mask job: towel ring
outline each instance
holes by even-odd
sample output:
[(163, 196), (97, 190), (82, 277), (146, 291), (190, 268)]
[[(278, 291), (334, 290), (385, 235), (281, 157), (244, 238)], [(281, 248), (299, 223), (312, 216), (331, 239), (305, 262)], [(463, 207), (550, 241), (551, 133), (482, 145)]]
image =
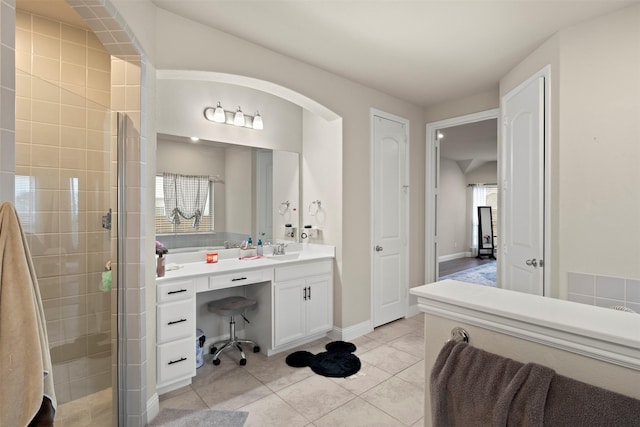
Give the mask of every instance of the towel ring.
[[(312, 216), (316, 215), (321, 209), (321, 202), (320, 200), (316, 200), (309, 204), (309, 214)], [(314, 205), (316, 205), (316, 207), (315, 211), (312, 211), (313, 204)]]
[(289, 200), (285, 202), (282, 202), (279, 206), (278, 211), (279, 215), (283, 216), (289, 208), (290, 204)]
[(451, 337), (448, 341), (464, 342), (467, 343), (469, 342), (469, 336), (468, 332), (464, 329), (460, 327), (456, 327), (451, 330)]

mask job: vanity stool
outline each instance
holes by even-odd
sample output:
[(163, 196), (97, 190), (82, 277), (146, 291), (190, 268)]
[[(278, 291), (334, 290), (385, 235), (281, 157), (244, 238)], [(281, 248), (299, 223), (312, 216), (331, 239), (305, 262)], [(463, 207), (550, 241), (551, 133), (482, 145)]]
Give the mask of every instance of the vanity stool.
[(230, 331), (228, 340), (221, 341), (214, 343), (211, 349), (211, 353), (214, 354), (213, 363), (216, 366), (220, 364), (219, 355), (225, 351), (234, 348), (240, 351), (241, 357), (239, 364), (242, 366), (246, 365), (246, 356), (240, 344), (248, 344), (253, 345), (253, 352), (256, 353), (260, 351), (260, 348), (254, 341), (236, 338), (234, 315), (241, 315), (248, 324), (249, 322), (243, 314), (246, 309), (254, 308), (258, 302), (254, 300), (239, 296), (228, 297), (207, 303), (208, 311), (221, 316), (230, 316)]

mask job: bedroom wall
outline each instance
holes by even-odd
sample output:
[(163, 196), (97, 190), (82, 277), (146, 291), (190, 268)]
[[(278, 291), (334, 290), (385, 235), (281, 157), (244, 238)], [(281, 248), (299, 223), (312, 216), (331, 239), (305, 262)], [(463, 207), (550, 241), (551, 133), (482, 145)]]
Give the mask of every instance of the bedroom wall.
[(499, 108), (499, 88), (495, 87), (485, 91), (462, 98), (454, 100), (425, 109), (424, 114), (424, 122), (429, 123), (473, 113)]
[(466, 196), (466, 183), (465, 176), (455, 161), (448, 159), (441, 158), (440, 163), (440, 185), (438, 213), (438, 250), (439, 261), (443, 261), (462, 257), (464, 253), (468, 251), (466, 244), (466, 213), (467, 209)]

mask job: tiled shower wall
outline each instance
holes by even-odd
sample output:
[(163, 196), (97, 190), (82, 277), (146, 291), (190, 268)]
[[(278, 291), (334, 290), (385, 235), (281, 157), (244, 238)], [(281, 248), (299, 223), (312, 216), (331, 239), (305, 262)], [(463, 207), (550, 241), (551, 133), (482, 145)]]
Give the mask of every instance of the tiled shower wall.
[(26, 208), (20, 215), (28, 237), (43, 299), (58, 403), (63, 403), (111, 386), (111, 294), (102, 279), (105, 264), (110, 260), (110, 232), (102, 227), (102, 217), (108, 211), (111, 201), (111, 115), (109, 111), (111, 86), (111, 57), (92, 32), (17, 10), (16, 18), (16, 184), (23, 187), (22, 193), (16, 193), (16, 206)]
[(14, 197), (15, 145), (15, 33), (13, 29), (15, 25), (15, 0), (0, 0), (0, 202), (13, 201)]
[(568, 300), (576, 302), (604, 307), (620, 306), (628, 308), (640, 314), (640, 280), (634, 279), (576, 273), (569, 273), (568, 278), (568, 285), (569, 291)]

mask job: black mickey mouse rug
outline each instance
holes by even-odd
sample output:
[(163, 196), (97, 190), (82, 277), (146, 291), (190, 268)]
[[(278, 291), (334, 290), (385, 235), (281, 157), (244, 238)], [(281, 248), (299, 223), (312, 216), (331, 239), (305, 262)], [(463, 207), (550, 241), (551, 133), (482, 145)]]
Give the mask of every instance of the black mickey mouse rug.
[(293, 367), (309, 367), (317, 374), (328, 377), (343, 378), (353, 375), (359, 371), (361, 367), (360, 359), (352, 353), (356, 351), (356, 347), (354, 344), (342, 341), (334, 341), (325, 346), (326, 351), (315, 355), (307, 351), (297, 351), (286, 356), (286, 364)]

